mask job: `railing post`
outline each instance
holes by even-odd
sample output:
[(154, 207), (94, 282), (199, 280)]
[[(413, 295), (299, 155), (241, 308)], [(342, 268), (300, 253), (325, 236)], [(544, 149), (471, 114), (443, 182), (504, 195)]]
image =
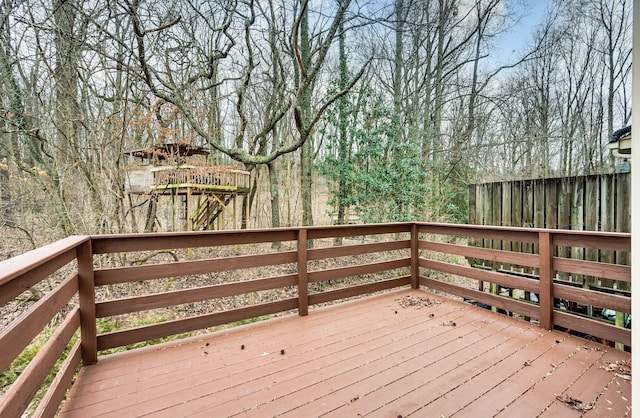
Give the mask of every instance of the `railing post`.
[(554, 306), (553, 277), (554, 273), (553, 268), (553, 245), (551, 232), (539, 232), (539, 274), (540, 278), (539, 282), (540, 290), (539, 298), (540, 318), (540, 325), (545, 329), (549, 330), (553, 329), (553, 310)]
[(298, 309), (300, 317), (308, 315), (308, 280), (307, 263), (308, 259), (307, 250), (307, 228), (301, 228), (298, 230), (297, 253), (298, 286)]
[(97, 342), (96, 319), (95, 296), (93, 257), (91, 239), (85, 242), (76, 248), (78, 267), (78, 277), (79, 299), (80, 315), (81, 337), (81, 351), (83, 366), (97, 363)]
[(414, 290), (419, 288), (419, 248), (418, 225), (413, 222), (411, 232), (411, 262), (410, 266), (411, 272), (411, 286)]

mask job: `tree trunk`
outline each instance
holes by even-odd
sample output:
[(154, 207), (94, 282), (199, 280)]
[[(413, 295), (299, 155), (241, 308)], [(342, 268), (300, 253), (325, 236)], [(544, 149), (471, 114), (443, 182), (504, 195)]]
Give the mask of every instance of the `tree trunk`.
[[(348, 180), (344, 169), (349, 163), (349, 140), (347, 136), (348, 115), (347, 110), (347, 97), (341, 97), (338, 101), (338, 116), (339, 120), (338, 139), (338, 164), (339, 168), (337, 203), (337, 224), (341, 225), (346, 223), (345, 215), (346, 209), (346, 203), (349, 193), (349, 189)], [(347, 57), (345, 43), (344, 22), (341, 20), (339, 28), (339, 89), (342, 90), (346, 88), (348, 83), (348, 70)], [(342, 245), (342, 237), (336, 237), (335, 244)]]
[[(313, 225), (312, 200), (312, 176), (313, 154), (313, 147), (311, 134), (307, 134), (300, 152), (301, 164), (300, 163), (301, 180), (302, 222), (305, 226)], [(311, 60), (311, 48), (309, 36), (308, 7), (303, 13), (301, 24), (301, 33), (300, 50), (302, 62), (305, 68), (310, 68)], [(305, 92), (302, 103), (302, 107), (301, 111), (304, 116), (304, 120), (308, 120), (312, 112), (311, 105), (311, 97), (312, 89), (308, 88)], [(306, 82), (306, 79), (301, 82)]]
[(76, 121), (80, 115), (77, 99), (78, 85), (77, 60), (77, 43), (74, 37), (75, 16), (77, 12), (75, 0), (53, 0), (53, 4), (55, 27), (55, 37), (56, 57), (54, 73), (54, 88), (56, 101), (55, 120), (57, 137), (56, 170), (53, 178), (58, 198), (58, 209), (59, 223), (62, 230), (67, 236), (74, 233), (75, 229), (68, 213), (66, 192), (74, 180), (68, 178), (71, 173), (71, 166), (79, 161), (73, 161), (72, 155), (78, 148), (76, 133)]
[(154, 231), (155, 222), (157, 213), (157, 196), (152, 195), (149, 199), (149, 203), (147, 212), (145, 225), (144, 232), (149, 233)]
[(241, 229), (247, 229), (249, 224), (249, 218), (251, 209), (257, 190), (258, 179), (259, 171), (255, 169), (255, 166), (247, 167), (245, 165), (245, 169), (254, 174), (252, 183), (251, 183), (248, 195), (245, 195), (244, 200), (243, 198), (242, 212)]
[(313, 225), (312, 202), (312, 174), (313, 154), (312, 145), (309, 137), (301, 149), (301, 162), (300, 166), (301, 180), (301, 195), (303, 216), (302, 217), (302, 224), (305, 226)]
[(267, 164), (269, 175), (270, 190), (271, 202), (271, 227), (276, 228), (280, 227), (280, 201), (279, 188), (278, 175), (276, 161), (272, 161)]

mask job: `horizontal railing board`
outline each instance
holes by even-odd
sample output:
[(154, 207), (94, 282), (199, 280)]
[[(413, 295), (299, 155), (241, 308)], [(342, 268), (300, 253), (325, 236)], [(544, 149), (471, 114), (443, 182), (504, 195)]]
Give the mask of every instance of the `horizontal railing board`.
[(46, 263), (40, 263), (32, 269), (25, 273), (17, 276), (7, 283), (0, 285), (0, 305), (3, 305), (12, 300), (19, 295), (68, 264), (76, 259), (76, 249), (72, 248), (58, 253), (55, 257), (51, 257)]
[(560, 284), (554, 284), (554, 297), (580, 303), (585, 305), (589, 305), (627, 313), (631, 313), (631, 298), (624, 296), (593, 291), (588, 289)]
[(71, 299), (78, 292), (78, 279), (76, 274), (66, 279), (57, 287), (52, 291), (48, 293), (25, 312), (0, 332), (0, 347), (2, 347), (2, 354), (0, 357), (0, 371), (4, 371), (11, 363), (31, 342), (44, 328), (51, 320)]
[(297, 239), (297, 229), (291, 228), (281, 229), (249, 230), (225, 231), (176, 232), (166, 233), (132, 234), (91, 236), (94, 255), (95, 254), (158, 250), (181, 248), (193, 248), (229, 245), (251, 244), (272, 242), (293, 241)]
[(351, 225), (323, 226), (316, 226), (307, 228), (308, 239), (314, 239), (331, 238), (355, 236), (372, 235), (393, 234), (405, 232), (407, 233), (411, 232), (411, 224), (407, 223), (394, 223), (392, 224), (373, 224)]
[(582, 260), (554, 257), (553, 260), (553, 266), (554, 270), (570, 273), (579, 274), (614, 280), (630, 282), (631, 280), (631, 267), (629, 266)]
[(538, 255), (507, 251), (452, 244), (447, 244), (421, 240), (418, 247), (421, 249), (462, 256), (510, 264), (534, 267), (539, 267), (539, 259)]
[(376, 273), (389, 270), (406, 267), (410, 267), (410, 258), (403, 258), (394, 260), (360, 265), (348, 267), (343, 267), (310, 272), (308, 274), (308, 282), (311, 283), (348, 277), (366, 274)]
[(313, 305), (361, 295), (399, 287), (406, 286), (411, 284), (411, 277), (409, 276), (392, 279), (388, 279), (366, 284), (352, 286), (345, 288), (322, 292), (323, 293), (311, 294), (309, 296), (309, 305)]
[(38, 352), (25, 369), (18, 377), (3, 396), (0, 405), (0, 416), (5, 417), (20, 417), (28, 407), (37, 392), (57, 361), (61, 356), (76, 331), (80, 325), (80, 317), (79, 308), (75, 307), (67, 316), (60, 326)]
[(288, 299), (220, 312), (165, 322), (163, 323), (97, 335), (97, 341), (98, 351), (155, 339), (229, 323), (287, 311), (298, 307), (297, 297)]
[(554, 310), (554, 324), (570, 330), (580, 332), (586, 335), (590, 335), (604, 339), (608, 341), (618, 342), (631, 347), (631, 330), (624, 328), (614, 326), (607, 323), (561, 311)]
[(297, 275), (292, 274), (284, 276), (221, 284), (174, 291), (151, 295), (124, 298), (96, 303), (96, 314), (98, 318), (172, 306), (224, 297), (234, 296), (246, 293), (267, 290), (289, 286), (295, 286), (297, 282)]
[(500, 226), (488, 225), (466, 224), (436, 223), (425, 222), (415, 222), (419, 229), (419, 232), (424, 232), (424, 229), (443, 230), (451, 230), (466, 231), (463, 233), (445, 235), (465, 235), (467, 230), (473, 230), (479, 233), (492, 233), (496, 232), (503, 233), (519, 233), (523, 232), (531, 234), (537, 234), (541, 232), (549, 233), (555, 236), (561, 236), (570, 239), (569, 237), (579, 237), (579, 239), (596, 236), (600, 238), (615, 240), (630, 240), (631, 234), (626, 232), (593, 231), (581, 230), (551, 229), (553, 228), (531, 228), (511, 226)]
[(308, 260), (314, 260), (339, 257), (361, 255), (365, 254), (385, 252), (410, 248), (410, 240), (405, 240), (401, 241), (392, 241), (388, 242), (339, 246), (326, 248), (312, 249), (308, 251)]
[[(77, 246), (87, 241), (89, 236), (71, 236), (66, 238), (33, 250), (1, 262), (0, 263), (0, 285), (3, 285), (26, 273), (32, 274), (36, 268), (47, 264), (51, 261), (60, 258), (68, 258), (69, 254), (75, 255), (74, 251)], [(49, 274), (45, 274), (42, 278), (46, 277)], [(62, 265), (68, 264), (68, 261)], [(52, 272), (58, 269), (56, 267)]]
[(508, 311), (517, 313), (524, 316), (539, 319), (540, 315), (538, 306), (525, 302), (499, 296), (493, 294), (465, 288), (425, 277), (420, 275), (420, 284), (426, 287), (441, 291), (489, 305)]
[(490, 271), (443, 262), (420, 258), (419, 265), (421, 267), (478, 280), (492, 282), (508, 288), (520, 289), (536, 293), (539, 293), (539, 281), (534, 279), (530, 279), (510, 274)]
[(586, 232), (588, 231), (573, 231), (570, 233), (565, 231), (563, 232), (553, 232), (553, 245), (562, 246), (599, 249), (604, 250), (627, 251), (631, 251), (631, 239), (630, 234), (622, 233)]
[(487, 227), (476, 225), (440, 224), (428, 224), (418, 223), (418, 232), (442, 235), (460, 236), (511, 241), (517, 241), (535, 243), (538, 239), (538, 232), (529, 230), (523, 230), (515, 228), (499, 227)]
[(59, 370), (54, 378), (35, 411), (32, 418), (54, 418), (60, 405), (73, 381), (77, 369), (81, 362), (81, 356), (80, 339), (78, 339), (69, 352), (67, 357), (61, 365)]
[(94, 275), (95, 285), (100, 286), (137, 281), (171, 277), (210, 273), (267, 266), (293, 263), (297, 262), (297, 251), (283, 252), (270, 254), (250, 255), (212, 259), (157, 264), (114, 268), (95, 270)]

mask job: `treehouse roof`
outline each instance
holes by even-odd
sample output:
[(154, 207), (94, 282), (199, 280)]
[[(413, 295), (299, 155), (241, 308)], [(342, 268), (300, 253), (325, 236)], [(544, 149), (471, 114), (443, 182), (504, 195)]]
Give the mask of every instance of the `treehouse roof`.
[(155, 159), (161, 161), (194, 156), (195, 155), (210, 155), (209, 151), (203, 147), (187, 143), (166, 143), (140, 149), (127, 151), (123, 154), (142, 159)]
[(608, 144), (608, 147), (612, 152), (615, 157), (624, 158), (629, 158), (631, 155), (631, 125), (625, 127), (614, 132)]

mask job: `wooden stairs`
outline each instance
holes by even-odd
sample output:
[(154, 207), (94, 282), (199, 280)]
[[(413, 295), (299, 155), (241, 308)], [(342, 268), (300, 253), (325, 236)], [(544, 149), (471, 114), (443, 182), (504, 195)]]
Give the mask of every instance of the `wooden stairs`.
[(193, 231), (202, 230), (210, 230), (215, 229), (215, 221), (227, 208), (227, 207), (236, 196), (238, 194), (232, 193), (231, 194), (219, 195), (209, 194), (200, 202), (190, 216), (191, 225)]

